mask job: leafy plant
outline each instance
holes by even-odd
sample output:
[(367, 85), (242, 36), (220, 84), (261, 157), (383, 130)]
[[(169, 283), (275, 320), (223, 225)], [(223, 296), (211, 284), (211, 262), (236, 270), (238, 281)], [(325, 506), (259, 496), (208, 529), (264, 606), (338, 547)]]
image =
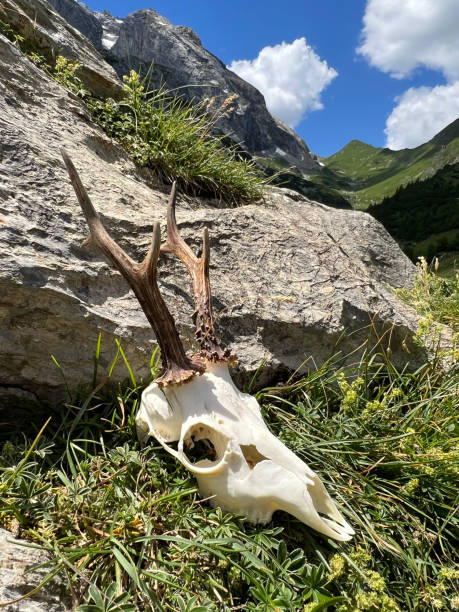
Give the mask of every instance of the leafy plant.
[(163, 180), (168, 182), (177, 179), (182, 189), (191, 192), (212, 195), (231, 202), (259, 199), (266, 181), (253, 162), (241, 158), (235, 145), (224, 146), (225, 136), (216, 136), (212, 130), (219, 118), (232, 112), (236, 95), (228, 97), (217, 110), (213, 110), (213, 100), (191, 105), (164, 88), (154, 91), (148, 91), (147, 78), (143, 79), (132, 69), (130, 75), (124, 77), (125, 98), (120, 101), (110, 99), (90, 102), (94, 118), (104, 130), (126, 148), (138, 165), (151, 168)]
[(5, 36), (17, 46), (20, 47), (24, 40), (24, 37), (14, 30), (10, 24), (0, 20), (0, 33)]
[(80, 63), (75, 61), (73, 62), (68, 60), (62, 56), (57, 56), (53, 69), (48, 69), (48, 73), (59, 83), (74, 94), (83, 99), (87, 99), (90, 97), (90, 93), (84, 86), (80, 78), (78, 77), (77, 73), (81, 67)]

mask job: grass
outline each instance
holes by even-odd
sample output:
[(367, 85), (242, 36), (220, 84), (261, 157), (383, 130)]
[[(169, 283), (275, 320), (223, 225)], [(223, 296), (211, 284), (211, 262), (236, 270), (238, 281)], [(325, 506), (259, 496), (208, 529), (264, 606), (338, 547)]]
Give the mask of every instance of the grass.
[(128, 151), (137, 165), (151, 168), (161, 180), (168, 182), (176, 179), (182, 189), (190, 193), (213, 196), (229, 202), (258, 200), (261, 196), (263, 187), (269, 182), (252, 161), (244, 160), (238, 153), (237, 147), (223, 145), (228, 136), (216, 136), (213, 129), (220, 118), (233, 112), (236, 95), (230, 96), (217, 108), (213, 108), (214, 100), (193, 104), (187, 103), (163, 88), (157, 91), (148, 91), (147, 86), (148, 77), (142, 80), (136, 72), (132, 71), (129, 76), (124, 77), (126, 98), (120, 101), (110, 99), (90, 103), (94, 120)]
[(198, 495), (195, 480), (156, 443), (140, 449), (135, 433), (134, 420), (142, 389), (130, 372), (130, 383), (111, 390), (93, 380), (94, 390), (70, 400), (34, 439), (20, 436), (3, 444), (0, 456), (0, 523), (50, 551), (49, 578), (58, 572), (65, 575), (78, 612), (128, 610), (233, 610), (376, 611), (457, 609), (455, 553), (457, 444), (458, 370), (443, 371), (437, 359), (413, 373), (397, 371), (388, 360), (368, 354), (352, 368), (343, 369), (333, 360), (295, 383), (261, 391), (257, 394), (268, 426), (319, 474), (357, 532), (352, 542), (341, 545), (315, 533), (288, 515), (278, 512), (266, 527), (248, 525), (237, 516), (211, 509)]

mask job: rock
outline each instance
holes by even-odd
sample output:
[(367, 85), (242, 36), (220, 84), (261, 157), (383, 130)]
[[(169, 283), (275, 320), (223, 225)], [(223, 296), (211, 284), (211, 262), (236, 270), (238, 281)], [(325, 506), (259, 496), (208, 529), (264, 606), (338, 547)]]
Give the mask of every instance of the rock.
[(66, 21), (80, 32), (84, 33), (84, 36), (97, 48), (101, 47), (103, 34), (103, 27), (99, 20), (94, 16), (93, 12), (82, 3), (74, 0), (48, 0), (50, 5), (61, 15), (65, 16)]
[(32, 546), (30, 542), (15, 538), (11, 533), (0, 527), (0, 606), (7, 603), (11, 602), (5, 609), (11, 612), (61, 612), (71, 609), (69, 598), (63, 579), (58, 576), (44, 586), (36, 593), (25, 599), (21, 599), (39, 585), (47, 575), (50, 567), (43, 567), (32, 570), (34, 566), (44, 563), (49, 560), (49, 555), (44, 551)]
[[(49, 402), (57, 402), (64, 394), (63, 373), (70, 388), (93, 380), (93, 356), (99, 332), (103, 334), (99, 379), (105, 376), (116, 351), (115, 339), (119, 338), (136, 377), (147, 376), (150, 357), (155, 345), (153, 334), (131, 291), (98, 251), (80, 245), (88, 232), (58, 150), (64, 146), (70, 154), (108, 230), (129, 254), (140, 261), (148, 247), (152, 223), (160, 220), (164, 232), (167, 195), (150, 186), (123, 151), (86, 118), (83, 104), (25, 58), (17, 48), (0, 35), (0, 386), (18, 388)], [(366, 213), (333, 209), (293, 192), (273, 187), (261, 203), (225, 209), (217, 201), (179, 198), (177, 216), (183, 235), (198, 251), (202, 229), (207, 224), (211, 238), (211, 279), (219, 332), (239, 358), (239, 373), (250, 376), (265, 359), (260, 385), (274, 379), (279, 372), (315, 368), (336, 352), (358, 359), (360, 346), (369, 334), (369, 326), (382, 337), (380, 348), (390, 346), (395, 364), (416, 366), (423, 356), (410, 340), (419, 318), (396, 297), (390, 286), (408, 285), (415, 269), (381, 225)], [(159, 285), (188, 347), (192, 341), (190, 286), (183, 266), (173, 260), (162, 258), (159, 267)], [(128, 373), (120, 358), (112, 380), (124, 379)], [(61, 371), (52, 363), (51, 354), (61, 366)]]
[[(96, 96), (110, 96), (118, 98), (123, 94), (122, 85), (112, 67), (107, 64), (99, 53), (78, 30), (69, 25), (65, 19), (55, 12), (45, 0), (3, 0), (0, 4), (0, 19), (11, 25), (14, 30), (24, 37), (26, 43), (30, 50), (43, 55), (49, 61), (53, 62), (56, 56), (61, 55), (72, 61), (79, 61), (82, 65), (78, 75), (89, 90)], [(92, 36), (92, 30), (87, 33)]]
[[(135, 11), (124, 19), (113, 18), (108, 12), (93, 14), (102, 25), (104, 31), (98, 47), (113, 66), (120, 77), (128, 73), (133, 68), (144, 73), (150, 69), (151, 87), (158, 87), (164, 83), (168, 89), (177, 90), (189, 100), (203, 100), (215, 97), (217, 107), (233, 94), (238, 96), (234, 103), (235, 111), (228, 117), (223, 117), (217, 124), (220, 131), (226, 134), (231, 133), (234, 141), (240, 144), (242, 149), (252, 155), (278, 159), (288, 166), (294, 166), (301, 172), (321, 168), (302, 139), (290, 128), (268, 112), (263, 96), (258, 90), (231, 71), (213, 54), (204, 49), (197, 34), (189, 27), (172, 25), (167, 19), (151, 9)], [(93, 36), (93, 22), (87, 15), (92, 12), (76, 0), (50, 0), (51, 4), (71, 23), (87, 36)]]

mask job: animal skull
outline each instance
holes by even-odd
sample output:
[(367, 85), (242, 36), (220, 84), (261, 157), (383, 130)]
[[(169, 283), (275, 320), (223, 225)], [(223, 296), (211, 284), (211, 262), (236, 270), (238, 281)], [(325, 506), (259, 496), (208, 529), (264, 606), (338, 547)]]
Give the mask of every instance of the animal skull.
[[(197, 477), (201, 494), (209, 498), (210, 504), (244, 516), (252, 522), (267, 523), (275, 510), (284, 510), (309, 526), (331, 538), (343, 541), (349, 540), (354, 532), (339, 512), (317, 475), (299, 458), (271, 433), (262, 418), (259, 405), (255, 398), (238, 390), (231, 379), (228, 366), (235, 358), (223, 348), (214, 331), (209, 280), (209, 243), (206, 229), (203, 236), (203, 255), (198, 259), (179, 235), (175, 218), (175, 183), (170, 196), (167, 218), (167, 240), (161, 247), (159, 224), (155, 224), (150, 250), (142, 264), (136, 263), (112, 240), (103, 227), (70, 159), (63, 150), (63, 156), (74, 188), (90, 228), (92, 240), (114, 264), (130, 284), (155, 332), (160, 347), (164, 370), (163, 374), (143, 392), (136, 423), (139, 438), (144, 444), (151, 435)], [(196, 337), (201, 348), (200, 354), (191, 358), (186, 356), (173, 320), (159, 292), (156, 280), (156, 265), (160, 251), (176, 255), (185, 265), (190, 273), (195, 310), (193, 317), (196, 328)], [(193, 448), (205, 448), (205, 454), (194, 463), (191, 457)], [(169, 444), (178, 441), (177, 451)]]
[[(342, 541), (349, 540), (354, 532), (339, 513), (321, 481), (311, 469), (270, 432), (262, 418), (259, 405), (255, 398), (238, 390), (231, 379), (226, 363), (209, 363), (203, 376), (195, 377), (186, 385), (161, 387), (154, 382), (144, 392), (136, 421), (138, 436), (144, 443), (149, 436), (154, 436), (162, 446), (196, 476), (201, 494), (209, 499), (212, 505), (244, 516), (252, 522), (267, 523), (276, 509), (285, 510), (309, 526), (330, 537)], [(209, 446), (209, 457), (193, 463), (188, 457), (186, 452), (201, 440)], [(178, 440), (178, 451), (167, 444)]]

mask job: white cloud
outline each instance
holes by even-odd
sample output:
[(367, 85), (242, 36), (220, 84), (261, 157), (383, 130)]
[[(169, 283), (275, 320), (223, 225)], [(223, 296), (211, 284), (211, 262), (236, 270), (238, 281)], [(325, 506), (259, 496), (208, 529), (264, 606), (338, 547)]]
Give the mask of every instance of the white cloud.
[(459, 0), (368, 0), (364, 17), (364, 27), (362, 33), (362, 44), (356, 51), (363, 55), (372, 65), (397, 78), (408, 76), (416, 67), (425, 67), (441, 71), (448, 81), (459, 80)]
[(395, 150), (407, 147), (411, 148), (420, 145), (427, 141), (459, 116), (459, 81), (448, 85), (441, 85), (432, 88), (428, 87), (410, 88), (403, 95), (396, 99), (397, 103), (386, 123), (385, 131), (387, 139), (386, 146)]
[(256, 58), (252, 60), (237, 60), (232, 62), (229, 68), (261, 91), (264, 96), (268, 110), (273, 114), (288, 124), (293, 127), (299, 123), (307, 112), (323, 108), (320, 95), (324, 88), (339, 74), (316, 54), (314, 50), (307, 44), (306, 39), (302, 37), (290, 43), (283, 42), (277, 45), (264, 47)]
[(362, 41), (357, 50), (372, 65), (396, 78), (409, 77), (416, 68), (428, 68), (441, 72), (447, 81), (446, 85), (411, 88), (395, 100), (396, 104), (386, 122), (386, 146), (396, 150), (407, 147), (415, 147), (427, 141), (459, 116), (459, 0), (367, 0), (363, 22)]
[(398, 78), (408, 76), (418, 65), (441, 71), (448, 80), (456, 80), (459, 76), (459, 0), (368, 0), (363, 21), (362, 44), (356, 51), (366, 57), (370, 64)]

